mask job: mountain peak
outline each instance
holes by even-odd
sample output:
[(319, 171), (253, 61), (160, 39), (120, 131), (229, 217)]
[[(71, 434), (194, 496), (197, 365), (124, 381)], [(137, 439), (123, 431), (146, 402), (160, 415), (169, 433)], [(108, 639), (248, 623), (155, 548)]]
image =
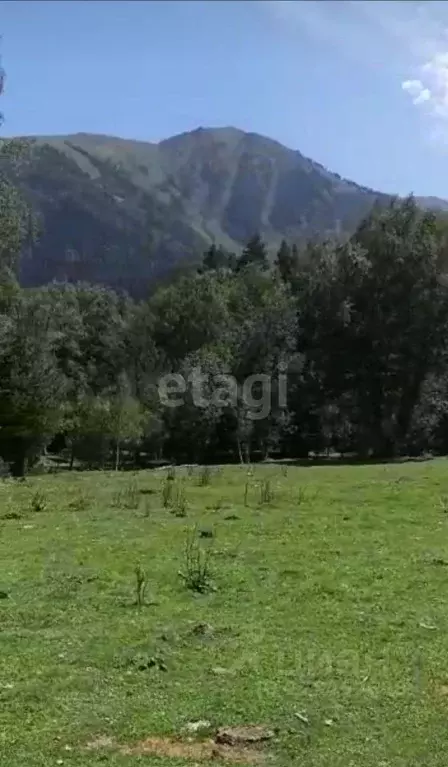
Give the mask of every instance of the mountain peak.
[[(137, 294), (146, 293), (150, 282), (178, 267), (197, 261), (213, 241), (236, 253), (256, 231), (261, 234), (273, 254), (283, 238), (298, 243), (310, 238), (347, 235), (352, 231), (377, 200), (388, 200), (388, 196), (343, 179), (312, 160), (270, 138), (233, 127), (200, 127), (156, 143), (81, 132), (68, 136), (38, 137), (32, 148), (31, 161), (20, 166), (18, 180), (35, 205), (43, 225), (41, 238), (21, 264), (24, 284), (38, 284), (56, 279), (102, 282)], [(442, 207), (432, 199), (429, 207)]]

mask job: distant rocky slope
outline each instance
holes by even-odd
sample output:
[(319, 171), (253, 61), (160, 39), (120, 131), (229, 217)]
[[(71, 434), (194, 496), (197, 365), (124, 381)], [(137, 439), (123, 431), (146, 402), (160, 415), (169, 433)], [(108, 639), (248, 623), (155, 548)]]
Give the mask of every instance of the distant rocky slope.
[[(176, 268), (188, 266), (214, 241), (237, 253), (253, 233), (260, 232), (273, 251), (283, 238), (300, 241), (311, 236), (340, 235), (351, 232), (377, 199), (387, 200), (387, 196), (343, 179), (315, 162), (269, 138), (231, 128), (199, 129), (155, 144), (89, 134), (32, 139), (29, 157), (20, 167), (19, 182), (39, 214), (41, 229), (39, 241), (22, 259), (22, 282), (28, 285), (40, 284), (56, 279), (85, 280), (127, 290), (136, 295), (145, 294), (150, 285)], [(422, 202), (429, 207), (448, 207), (448, 202), (426, 197)]]

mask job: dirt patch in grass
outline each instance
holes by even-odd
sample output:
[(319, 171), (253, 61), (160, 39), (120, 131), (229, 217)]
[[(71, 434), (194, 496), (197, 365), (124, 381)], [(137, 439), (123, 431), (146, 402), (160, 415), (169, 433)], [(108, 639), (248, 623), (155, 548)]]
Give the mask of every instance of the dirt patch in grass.
[(261, 765), (265, 758), (265, 754), (253, 747), (240, 745), (234, 746), (215, 742), (214, 740), (198, 741), (191, 739), (184, 740), (165, 737), (151, 737), (132, 745), (124, 745), (116, 743), (113, 739), (106, 737), (100, 737), (86, 745), (89, 750), (97, 750), (111, 748), (126, 756), (137, 756), (148, 755), (176, 759), (183, 759), (196, 762), (217, 760), (227, 763), (243, 765)]
[(229, 763), (245, 765), (260, 764), (264, 755), (252, 747), (233, 747), (216, 743), (212, 740), (200, 742), (175, 740), (176, 739), (151, 737), (131, 747), (120, 747), (120, 752), (125, 755), (149, 755), (172, 758), (182, 758), (187, 760), (200, 761), (221, 760)]
[(86, 749), (91, 750), (99, 750), (109, 748), (116, 748), (117, 744), (113, 738), (106, 736), (100, 736), (86, 744)]

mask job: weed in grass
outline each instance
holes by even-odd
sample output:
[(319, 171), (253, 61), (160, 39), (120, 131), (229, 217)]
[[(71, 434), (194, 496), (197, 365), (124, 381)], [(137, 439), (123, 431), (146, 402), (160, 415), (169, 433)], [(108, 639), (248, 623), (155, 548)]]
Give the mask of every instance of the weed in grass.
[(260, 489), (260, 504), (271, 504), (274, 498), (274, 494), (271, 485), (270, 479), (266, 479), (261, 482)]
[(212, 639), (215, 638), (215, 630), (214, 626), (207, 622), (201, 621), (202, 622), (195, 623), (192, 628), (190, 633), (194, 636), (197, 637)]
[(185, 489), (182, 485), (178, 485), (172, 504), (172, 513), (177, 517), (181, 518), (186, 517), (187, 513), (187, 505)]
[(162, 499), (163, 507), (170, 509), (174, 516), (179, 517), (185, 517), (187, 513), (187, 504), (185, 490), (184, 486), (180, 483), (176, 485), (166, 479), (162, 486)]
[(140, 500), (139, 495), (139, 489), (136, 480), (131, 480), (126, 486), (123, 491), (123, 506), (128, 509), (137, 509), (139, 505)]
[(211, 484), (212, 474), (210, 467), (206, 466), (201, 469), (201, 471), (198, 480), (198, 485), (201, 487), (209, 486)]
[(79, 512), (87, 510), (91, 502), (89, 496), (84, 493), (80, 493), (77, 497), (73, 499), (69, 502), (68, 507), (71, 511)]
[(221, 498), (208, 505), (205, 508), (208, 510), (219, 511), (225, 508), (225, 503), (224, 499)]
[(306, 491), (304, 487), (300, 486), (298, 489), (297, 494), (297, 501), (298, 505), (302, 505), (307, 499), (307, 495)]
[(244, 506), (247, 507), (248, 505), (248, 500), (250, 484), (250, 480), (248, 479), (246, 479), (244, 491)]
[(443, 513), (448, 513), (448, 497), (445, 495), (440, 497), (439, 501), (439, 505)]
[(145, 502), (143, 515), (145, 518), (149, 518), (151, 515), (151, 503), (148, 497), (147, 499), (146, 497)]
[(194, 592), (203, 594), (214, 590), (214, 585), (212, 580), (211, 563), (211, 549), (207, 548), (203, 548), (198, 539), (198, 534), (197, 527), (187, 534), (185, 550), (185, 570), (179, 573), (183, 580), (187, 588)]
[(126, 486), (115, 493), (113, 499), (113, 505), (115, 508), (138, 509), (140, 502), (140, 493), (136, 480), (130, 480)]
[(167, 508), (171, 505), (173, 492), (173, 486), (171, 482), (166, 478), (162, 486), (162, 498), (163, 508)]
[(210, 539), (214, 537), (214, 531), (209, 528), (204, 528), (199, 531), (199, 536), (202, 538), (208, 538)]
[(283, 477), (286, 478), (288, 475), (288, 466), (285, 464), (284, 463), (281, 467), (281, 472)]
[(144, 671), (153, 669), (157, 669), (164, 672), (168, 670), (164, 659), (159, 656), (148, 656), (143, 654), (139, 654), (128, 660), (127, 665), (134, 668), (139, 671)]
[(47, 510), (48, 506), (47, 498), (43, 492), (38, 490), (33, 495), (30, 504), (32, 513), (38, 513), (43, 512)]
[(168, 468), (166, 479), (169, 481), (175, 481), (176, 477), (176, 470), (174, 466), (172, 466)]
[(146, 573), (142, 567), (138, 564), (135, 568), (136, 586), (136, 603), (138, 607), (142, 607), (144, 603), (144, 599), (145, 595), (147, 580), (146, 579)]
[(194, 476), (194, 466), (190, 465), (188, 465), (187, 468), (187, 475), (190, 479), (191, 478)]
[(1, 517), (2, 519), (7, 520), (16, 520), (21, 519), (21, 515), (19, 512), (15, 511), (9, 511), (4, 513)]

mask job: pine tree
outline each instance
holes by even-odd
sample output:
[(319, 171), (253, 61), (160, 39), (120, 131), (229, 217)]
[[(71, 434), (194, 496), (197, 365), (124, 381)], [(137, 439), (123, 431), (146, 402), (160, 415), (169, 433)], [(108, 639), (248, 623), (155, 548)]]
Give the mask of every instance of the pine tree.
[(214, 270), (225, 267), (229, 265), (229, 257), (225, 250), (221, 246), (217, 246), (213, 243), (207, 251), (205, 252), (203, 260), (203, 270)]
[(259, 234), (255, 234), (248, 242), (244, 249), (238, 262), (238, 271), (250, 265), (254, 265), (262, 270), (266, 270), (269, 268), (269, 264), (266, 247)]
[(290, 247), (285, 240), (282, 240), (275, 263), (275, 265), (279, 272), (281, 277), (284, 282), (290, 282), (297, 273), (298, 267), (298, 250), (296, 244)]

